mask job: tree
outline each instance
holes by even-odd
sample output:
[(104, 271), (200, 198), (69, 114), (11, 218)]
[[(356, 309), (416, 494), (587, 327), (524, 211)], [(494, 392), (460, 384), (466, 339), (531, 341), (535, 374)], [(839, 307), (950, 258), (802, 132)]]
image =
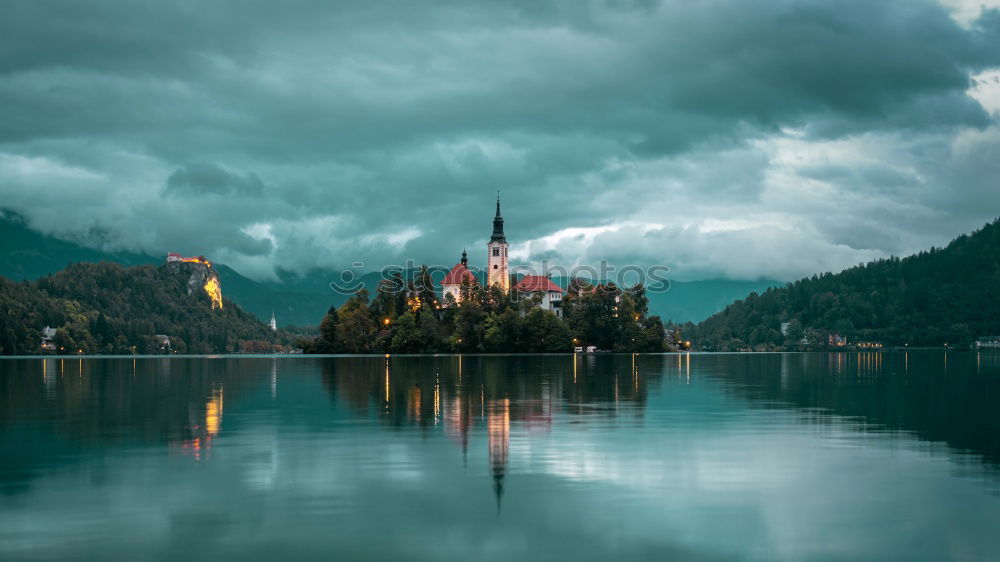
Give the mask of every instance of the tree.
[(320, 334), (315, 342), (315, 346), (311, 351), (317, 353), (331, 354), (340, 352), (343, 348), (342, 341), (338, 333), (339, 315), (336, 307), (330, 307), (327, 313), (324, 317), (320, 325)]
[(573, 337), (567, 324), (550, 311), (539, 308), (534, 308), (523, 318), (516, 330), (517, 334), (515, 341), (521, 345), (519, 351), (534, 352), (564, 352), (571, 351), (573, 346), (572, 342)]
[(490, 313), (486, 318), (483, 340), (484, 350), (491, 352), (508, 352), (519, 351), (518, 331), (519, 315), (511, 308), (507, 308), (503, 313)]
[(643, 352), (647, 353), (665, 351), (664, 325), (659, 316), (655, 315), (646, 318), (641, 321), (641, 328), (638, 333), (634, 344), (631, 350), (635, 352)]
[(375, 330), (374, 324), (368, 309), (368, 291), (362, 288), (357, 291), (337, 312), (339, 320), (336, 327), (337, 338), (342, 346), (343, 351), (347, 353), (365, 353), (371, 350), (371, 344)]
[(483, 351), (483, 337), (485, 329), (484, 322), (485, 314), (475, 298), (461, 301), (457, 307), (449, 309), (455, 311), (452, 317), (452, 326), (450, 341), (452, 349), (459, 352)]

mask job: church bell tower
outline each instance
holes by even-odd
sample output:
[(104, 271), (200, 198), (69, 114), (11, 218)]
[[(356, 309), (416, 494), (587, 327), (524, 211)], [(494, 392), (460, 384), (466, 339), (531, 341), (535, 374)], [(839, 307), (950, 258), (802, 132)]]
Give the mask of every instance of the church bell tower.
[(503, 229), (504, 222), (500, 210), (500, 200), (498, 192), (496, 207), (496, 213), (493, 223), (493, 232), (487, 246), (488, 250), (488, 260), (487, 285), (491, 286), (497, 284), (507, 293), (510, 288), (510, 281), (508, 263), (508, 246)]

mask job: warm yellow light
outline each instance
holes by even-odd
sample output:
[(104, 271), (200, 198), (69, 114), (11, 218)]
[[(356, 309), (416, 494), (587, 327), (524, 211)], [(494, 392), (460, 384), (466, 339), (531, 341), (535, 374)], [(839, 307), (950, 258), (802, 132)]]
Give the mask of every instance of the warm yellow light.
[(217, 307), (222, 310), (223, 305), (222, 298), (221, 287), (216, 276), (212, 275), (207, 280), (204, 286), (205, 291), (211, 299), (212, 307), (213, 311)]
[(383, 321), (384, 325), (388, 326), (391, 323), (390, 318), (386, 317)]
[(214, 435), (218, 433), (221, 426), (223, 407), (223, 392), (220, 387), (218, 390), (214, 391), (206, 405), (205, 424), (206, 431), (210, 435)]

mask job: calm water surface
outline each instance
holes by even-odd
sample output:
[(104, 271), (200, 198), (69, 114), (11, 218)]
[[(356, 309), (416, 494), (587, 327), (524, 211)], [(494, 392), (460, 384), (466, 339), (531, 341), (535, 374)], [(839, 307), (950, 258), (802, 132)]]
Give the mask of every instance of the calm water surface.
[(485, 560), (999, 560), (1000, 543), (1000, 354), (965, 352), (685, 355), (200, 358), (0, 359), (0, 560), (42, 559), (191, 560), (210, 559)]

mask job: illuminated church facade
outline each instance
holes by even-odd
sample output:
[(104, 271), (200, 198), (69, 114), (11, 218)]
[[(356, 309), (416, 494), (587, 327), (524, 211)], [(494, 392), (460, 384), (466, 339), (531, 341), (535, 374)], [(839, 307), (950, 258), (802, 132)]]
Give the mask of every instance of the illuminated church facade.
[[(492, 232), (487, 248), (487, 261), (486, 282), (488, 286), (499, 286), (506, 294), (511, 291), (511, 278), (509, 264), (509, 246), (504, 231), (504, 220), (501, 213), (500, 199), (498, 194)], [(522, 278), (512, 288), (519, 293), (530, 295), (541, 294), (540, 306), (561, 316), (560, 305), (564, 291), (547, 277), (530, 275)], [(468, 254), (463, 250), (461, 260), (446, 275), (441, 284), (443, 298), (447, 301), (450, 294), (455, 303), (462, 301), (462, 284), (469, 286), (479, 284), (476, 275), (468, 269)]]
[(499, 285), (507, 293), (510, 289), (510, 280), (508, 260), (508, 245), (504, 232), (504, 221), (501, 214), (499, 194), (496, 205), (496, 212), (493, 222), (493, 231), (490, 240), (487, 245), (488, 257), (487, 285)]

